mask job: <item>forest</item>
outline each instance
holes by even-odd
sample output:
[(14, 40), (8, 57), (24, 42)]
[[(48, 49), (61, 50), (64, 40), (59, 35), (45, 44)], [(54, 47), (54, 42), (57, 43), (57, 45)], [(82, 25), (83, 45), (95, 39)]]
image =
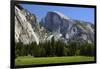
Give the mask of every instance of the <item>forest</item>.
[(83, 43), (74, 42), (70, 42), (67, 44), (62, 41), (59, 40), (57, 41), (56, 42), (54, 38), (52, 38), (51, 41), (47, 41), (43, 43), (39, 43), (37, 46), (36, 42), (32, 42), (32, 43), (26, 45), (21, 42), (17, 43), (15, 43), (15, 58), (19, 57), (20, 56), (26, 56), (30, 55), (34, 57), (54, 57), (69, 56), (94, 56), (95, 54), (95, 50), (94, 52), (95, 49), (94, 44), (86, 43), (88, 42), (81, 44)]

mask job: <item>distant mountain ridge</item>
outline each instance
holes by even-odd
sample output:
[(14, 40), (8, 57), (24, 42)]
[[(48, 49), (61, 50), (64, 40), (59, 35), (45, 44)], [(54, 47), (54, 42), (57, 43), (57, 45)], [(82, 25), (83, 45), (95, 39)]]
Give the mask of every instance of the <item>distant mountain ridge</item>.
[(30, 13), (30, 12), (18, 5), (18, 7), (16, 4), (15, 9), (15, 42), (23, 42), (24, 44), (28, 44), (33, 42), (35, 41), (38, 45), (40, 41), (41, 42), (44, 42), (50, 40), (51, 40), (52, 36), (53, 38), (54, 36), (55, 40), (61, 40), (65, 42), (66, 43), (76, 41), (78, 41), (82, 43), (86, 42), (91, 43), (95, 42), (94, 41), (94, 25), (91, 23), (86, 22), (78, 20), (75, 20), (71, 19), (63, 14), (57, 11), (52, 11), (48, 12), (44, 18), (42, 18), (40, 22), (37, 21), (38, 19), (35, 14)]

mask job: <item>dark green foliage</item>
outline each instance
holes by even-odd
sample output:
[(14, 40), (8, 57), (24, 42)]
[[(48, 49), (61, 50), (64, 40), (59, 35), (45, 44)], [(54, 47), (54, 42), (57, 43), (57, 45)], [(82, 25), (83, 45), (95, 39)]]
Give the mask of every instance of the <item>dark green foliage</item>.
[(22, 43), (21, 42), (17, 43), (16, 42), (15, 49), (15, 58), (17, 58), (19, 56), (26, 56), (30, 55), (34, 57), (47, 57), (60, 56), (58, 57), (63, 56), (94, 56), (94, 48), (95, 48), (93, 44), (86, 43), (82, 44), (81, 44), (77, 42), (70, 42), (69, 44), (63, 43), (65, 42), (58, 40), (59, 41), (55, 41), (54, 37), (52, 37), (51, 41), (47, 41), (44, 43), (39, 43), (37, 46), (36, 42), (30, 43), (32, 44), (25, 45)]
[(94, 50), (94, 45), (87, 43), (83, 45), (80, 50), (80, 55), (90, 56), (94, 56), (95, 54), (94, 55), (95, 50), (94, 52), (95, 48)]

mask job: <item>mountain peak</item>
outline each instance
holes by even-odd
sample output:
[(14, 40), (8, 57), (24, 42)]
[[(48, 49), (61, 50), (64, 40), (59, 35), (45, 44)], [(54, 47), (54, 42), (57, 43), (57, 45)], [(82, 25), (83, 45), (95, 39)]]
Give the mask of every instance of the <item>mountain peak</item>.
[(70, 19), (70, 18), (66, 16), (62, 13), (57, 11), (51, 11), (47, 13), (53, 13), (58, 15), (62, 18), (66, 19)]

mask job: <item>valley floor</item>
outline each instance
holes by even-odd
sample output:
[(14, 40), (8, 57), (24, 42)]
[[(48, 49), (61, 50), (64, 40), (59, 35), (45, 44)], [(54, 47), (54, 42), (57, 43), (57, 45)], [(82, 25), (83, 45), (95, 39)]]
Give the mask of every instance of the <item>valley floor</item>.
[(25, 56), (20, 56), (22, 57), (17, 57), (16, 61), (15, 59), (15, 64), (16, 66), (21, 65), (32, 65), (45, 64), (58, 63), (64, 63), (77, 62), (91, 61), (94, 61), (94, 57), (78, 56), (71, 56), (57, 57), (39, 57)]

